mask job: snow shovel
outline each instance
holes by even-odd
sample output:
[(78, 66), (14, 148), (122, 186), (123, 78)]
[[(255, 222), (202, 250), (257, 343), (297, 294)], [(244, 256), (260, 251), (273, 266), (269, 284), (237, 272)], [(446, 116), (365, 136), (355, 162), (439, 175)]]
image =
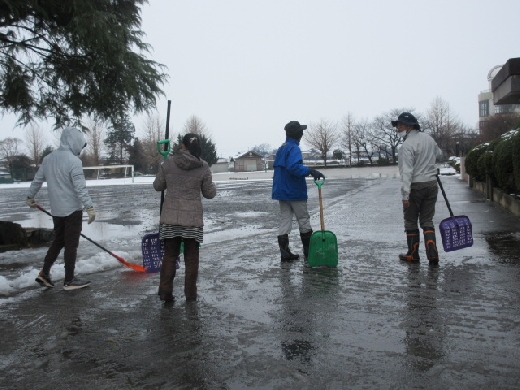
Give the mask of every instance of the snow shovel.
[(437, 175), (437, 181), (440, 188), (450, 214), (450, 217), (443, 220), (439, 223), (439, 228), (441, 235), (443, 247), (446, 252), (459, 250), (473, 245), (472, 230), (472, 226), (471, 222), (467, 216), (454, 216), (445, 192), (439, 177), (439, 169)]
[[(160, 239), (159, 232), (154, 232), (145, 235), (142, 239), (143, 266), (147, 269), (146, 273), (156, 273), (160, 271), (164, 254), (164, 241)], [(166, 139), (157, 142), (157, 147), (158, 151), (162, 156), (165, 161), (170, 151), (170, 139)], [(162, 206), (164, 202), (164, 191), (162, 191), (161, 196), (160, 211), (162, 211)], [(176, 263), (176, 268), (180, 269), (180, 257), (178, 257)], [(181, 253), (182, 255), (184, 245), (182, 242), (181, 247)], [(164, 144), (164, 150), (162, 149)]]
[[(160, 271), (164, 254), (164, 241), (160, 239), (159, 232), (153, 232), (145, 235), (142, 239), (142, 243), (143, 265), (146, 269), (146, 273), (156, 273)], [(166, 129), (165, 133), (166, 139), (157, 142), (157, 151), (163, 156), (163, 160), (166, 160), (170, 152), (169, 128), (169, 124), (171, 101), (168, 99), (167, 114)], [(161, 191), (160, 211), (161, 213), (164, 200), (164, 191)], [(178, 257), (176, 263), (176, 268), (180, 269), (180, 257)], [(181, 244), (181, 253), (183, 253), (183, 244)]]
[[(109, 254), (115, 258), (124, 266), (128, 268), (132, 269), (137, 272), (146, 272), (146, 271), (145, 267), (143, 267), (137, 264), (130, 263), (120, 256), (115, 254), (102, 246), (88, 237), (86, 236), (82, 233), (80, 233), (81, 237), (82, 237)], [(51, 213), (50, 213), (41, 206), (37, 205), (36, 207), (41, 211), (52, 217)]]
[(338, 251), (337, 238), (332, 232), (325, 230), (323, 211), (323, 206), (321, 188), (325, 181), (325, 179), (321, 180), (315, 180), (315, 182), (318, 187), (319, 197), (321, 230), (315, 232), (311, 235), (309, 248), (308, 261), (308, 267), (315, 267), (324, 266), (329, 267), (337, 267), (338, 263)]

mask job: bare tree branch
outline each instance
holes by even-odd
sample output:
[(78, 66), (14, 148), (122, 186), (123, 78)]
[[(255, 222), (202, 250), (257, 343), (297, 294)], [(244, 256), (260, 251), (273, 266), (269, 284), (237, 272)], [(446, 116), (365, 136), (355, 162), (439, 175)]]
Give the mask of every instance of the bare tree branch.
[(304, 139), (305, 143), (319, 150), (326, 166), (327, 164), (327, 153), (339, 142), (339, 135), (337, 129), (337, 125), (324, 119), (320, 119), (317, 123), (311, 123), (308, 130), (304, 131)]
[(32, 123), (26, 130), (26, 144), (30, 155), (36, 167), (38, 166), (44, 147), (46, 141), (45, 136), (43, 132), (40, 127)]

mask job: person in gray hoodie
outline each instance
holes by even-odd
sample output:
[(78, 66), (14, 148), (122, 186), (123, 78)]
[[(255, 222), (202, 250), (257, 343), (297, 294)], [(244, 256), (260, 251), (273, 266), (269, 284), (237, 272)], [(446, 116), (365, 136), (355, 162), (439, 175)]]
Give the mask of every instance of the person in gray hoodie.
[(195, 301), (197, 297), (197, 282), (199, 267), (199, 244), (203, 242), (203, 209), (201, 196), (208, 199), (214, 198), (216, 194), (216, 188), (212, 180), (212, 174), (207, 162), (200, 158), (201, 152), (200, 135), (188, 133), (182, 138), (181, 149), (168, 157), (161, 165), (154, 181), (153, 186), (156, 191), (166, 190), (163, 206), (161, 210), (159, 236), (164, 242), (165, 250), (161, 267), (158, 294), (161, 300), (167, 302), (173, 301), (173, 281), (176, 274), (176, 260), (180, 253), (181, 243), (184, 243), (185, 278), (184, 290), (186, 301)]
[(74, 277), (74, 272), (79, 241), (82, 229), (82, 211), (84, 206), (88, 215), (88, 224), (92, 223), (95, 219), (95, 210), (87, 189), (82, 164), (79, 156), (86, 143), (85, 137), (80, 130), (72, 127), (65, 127), (62, 132), (60, 140), (60, 147), (45, 157), (33, 180), (27, 193), (27, 205), (33, 208), (39, 207), (34, 198), (41, 188), (43, 183), (47, 181), (47, 188), (54, 227), (55, 237), (45, 256), (42, 269), (35, 280), (43, 287), (55, 287), (50, 275), (51, 268), (60, 253), (61, 249), (65, 248), (64, 255), (65, 271), (64, 290), (73, 290), (89, 286), (90, 281), (81, 280)]
[(399, 259), (404, 261), (415, 262), (420, 261), (419, 250), (420, 239), (419, 232), (419, 225), (423, 230), (426, 254), (430, 264), (437, 264), (439, 260), (436, 242), (436, 236), (433, 221), (438, 191), (436, 176), (437, 172), (436, 161), (442, 157), (442, 153), (435, 141), (431, 136), (420, 131), (420, 126), (416, 118), (410, 112), (402, 112), (396, 121), (391, 121), (392, 126), (396, 127), (399, 134), (403, 136), (404, 141), (398, 153), (398, 164), (402, 183), (401, 190), (404, 219), (404, 225), (407, 237), (408, 250), (406, 254), (400, 254)]

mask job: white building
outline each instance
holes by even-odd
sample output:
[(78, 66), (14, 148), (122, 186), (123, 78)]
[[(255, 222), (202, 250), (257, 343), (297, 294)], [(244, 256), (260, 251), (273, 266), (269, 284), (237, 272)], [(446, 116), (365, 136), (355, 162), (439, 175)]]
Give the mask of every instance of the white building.
[(502, 65), (497, 65), (491, 69), (488, 73), (487, 77), (489, 85), (489, 89), (481, 92), (478, 96), (479, 112), (479, 129), (481, 129), (483, 124), (488, 118), (493, 116), (498, 113), (515, 112), (520, 112), (520, 104), (501, 104), (495, 105), (494, 100), (494, 95), (492, 91), (492, 82), (493, 78), (497, 75), (502, 68)]

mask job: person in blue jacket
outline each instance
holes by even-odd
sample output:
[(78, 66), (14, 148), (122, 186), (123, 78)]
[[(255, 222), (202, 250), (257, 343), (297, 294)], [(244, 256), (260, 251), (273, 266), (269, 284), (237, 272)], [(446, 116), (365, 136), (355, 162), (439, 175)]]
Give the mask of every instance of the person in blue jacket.
[(310, 175), (316, 180), (325, 177), (321, 172), (303, 165), (303, 159), (299, 144), (307, 125), (302, 125), (297, 121), (291, 121), (283, 128), (286, 132), (286, 140), (277, 151), (273, 166), (274, 170), (272, 194), (272, 199), (279, 201), (280, 209), (280, 225), (278, 231), (278, 243), (281, 254), (281, 261), (290, 261), (299, 259), (299, 255), (291, 252), (289, 245), (289, 233), (291, 232), (293, 216), (295, 216), (299, 226), (300, 235), (303, 247), (304, 257), (307, 258), (312, 230), (307, 205), (307, 186), (305, 178)]

